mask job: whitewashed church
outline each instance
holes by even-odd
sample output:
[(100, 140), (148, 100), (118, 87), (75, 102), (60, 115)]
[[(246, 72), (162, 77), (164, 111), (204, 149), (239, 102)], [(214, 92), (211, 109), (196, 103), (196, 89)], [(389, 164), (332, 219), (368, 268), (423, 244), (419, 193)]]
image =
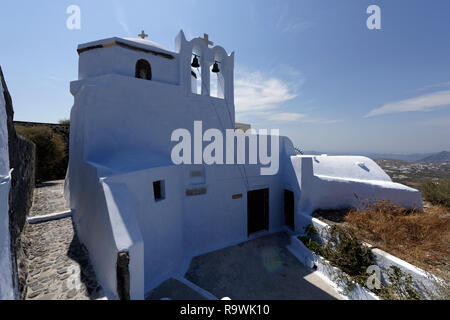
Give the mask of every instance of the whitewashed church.
[(79, 79), (71, 83), (74, 104), (71, 113), (70, 160), (66, 183), (66, 197), (73, 212), (73, 220), (80, 239), (87, 248), (98, 279), (108, 297), (139, 299), (162, 282), (175, 275), (183, 275), (193, 257), (267, 234), (283, 230), (302, 231), (302, 219), (317, 209), (329, 209), (349, 207), (356, 204), (355, 192), (360, 198), (385, 198), (403, 206), (422, 208), (421, 196), (417, 190), (393, 182), (376, 163), (364, 157), (297, 156), (289, 138), (279, 137), (279, 172), (274, 175), (260, 175), (262, 164), (210, 165), (203, 164), (175, 165), (171, 158), (172, 147), (171, 136), (174, 129), (183, 128), (193, 132), (195, 121), (202, 121), (204, 130), (214, 128), (223, 131), (236, 128), (234, 98), (234, 53), (228, 54), (222, 47), (213, 45), (206, 36), (188, 41), (181, 30), (175, 41), (175, 51), (170, 51), (153, 42), (142, 39), (111, 38), (79, 45)]

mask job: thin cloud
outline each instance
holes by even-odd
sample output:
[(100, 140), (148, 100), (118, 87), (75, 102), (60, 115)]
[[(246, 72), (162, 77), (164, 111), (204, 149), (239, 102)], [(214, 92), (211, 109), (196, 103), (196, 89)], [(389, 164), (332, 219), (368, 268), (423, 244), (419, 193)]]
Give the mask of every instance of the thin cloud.
[(47, 77), (48, 80), (58, 82), (66, 80), (64, 79), (63, 78), (51, 75)]
[(442, 127), (440, 126), (449, 127), (450, 125), (450, 117), (444, 117), (442, 118), (434, 119), (426, 121), (419, 123), (420, 125), (438, 127)]
[(311, 118), (306, 114), (300, 113), (286, 112), (272, 113), (268, 112), (270, 113), (265, 113), (265, 118), (270, 121), (279, 122), (294, 122), (298, 123), (321, 124), (333, 124), (343, 122), (343, 120), (339, 119), (331, 119)]
[(287, 122), (295, 122), (306, 117), (306, 115), (305, 114), (297, 113), (286, 112), (282, 113), (276, 113), (272, 114), (267, 118), (272, 121)]
[(408, 112), (422, 112), (431, 111), (434, 109), (450, 105), (450, 90), (446, 90), (444, 91), (440, 91), (401, 101), (389, 103), (379, 108), (371, 110), (365, 117), (365, 118), (387, 114), (399, 113)]
[(344, 122), (344, 120), (340, 119), (321, 119), (308, 118), (304, 119), (301, 119), (300, 122), (305, 123), (322, 124), (332, 124)]
[(235, 98), (236, 112), (246, 112), (279, 109), (282, 104), (291, 100), (298, 96), (295, 86), (280, 79), (273, 77), (268, 77), (259, 72), (247, 72), (244, 74), (238, 74), (235, 84)]
[(292, 15), (292, 9), (290, 5), (286, 3), (274, 10), (279, 12), (279, 17), (275, 25), (277, 29), (279, 29), (282, 33), (286, 33), (303, 31), (312, 27), (313, 23), (303, 20), (305, 19), (299, 20), (298, 15)]
[(293, 32), (297, 32), (306, 30), (312, 27), (313, 25), (313, 24), (309, 22), (304, 21), (302, 22), (295, 22), (289, 23), (281, 27), (281, 32), (286, 33)]
[(130, 29), (128, 25), (127, 20), (125, 16), (125, 12), (122, 6), (118, 0), (115, 0), (114, 3), (114, 7), (116, 19), (121, 26), (124, 31), (125, 32), (129, 35), (131, 35)]
[(341, 119), (330, 119), (332, 120), (319, 119), (318, 121), (317, 119), (315, 123), (322, 124), (330, 124), (341, 123), (345, 121)]
[[(236, 112), (239, 118), (255, 122), (271, 122), (300, 123), (331, 124), (343, 121), (339, 119), (317, 119), (311, 118), (305, 113), (283, 111), (284, 104), (298, 97), (300, 87), (304, 84), (305, 80), (301, 72), (280, 66), (281, 73), (286, 75), (288, 80), (268, 76), (258, 71), (254, 72), (246, 71), (237, 72), (235, 83), (235, 100)], [(213, 81), (211, 88), (213, 93), (215, 83)]]
[(440, 83), (437, 83), (425, 86), (425, 87), (418, 89), (418, 91), (426, 91), (432, 89), (440, 89), (449, 88), (450, 86), (450, 82), (444, 82)]

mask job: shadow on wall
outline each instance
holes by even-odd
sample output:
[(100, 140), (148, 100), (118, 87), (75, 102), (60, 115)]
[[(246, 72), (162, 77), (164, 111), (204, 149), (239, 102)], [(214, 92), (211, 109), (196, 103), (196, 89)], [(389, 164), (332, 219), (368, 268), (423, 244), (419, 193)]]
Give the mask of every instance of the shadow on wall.
[(96, 279), (95, 272), (90, 262), (88, 252), (84, 245), (80, 241), (76, 232), (76, 230), (74, 227), (74, 235), (68, 251), (66, 255), (78, 263), (80, 268), (80, 282), (83, 283), (86, 288), (88, 296), (92, 299), (99, 299), (101, 292), (101, 288)]

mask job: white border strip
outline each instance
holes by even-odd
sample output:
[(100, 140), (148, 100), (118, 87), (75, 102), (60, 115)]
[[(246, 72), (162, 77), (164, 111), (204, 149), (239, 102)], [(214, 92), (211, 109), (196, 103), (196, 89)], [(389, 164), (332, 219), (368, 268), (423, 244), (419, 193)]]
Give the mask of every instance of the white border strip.
[[(371, 249), (374, 259), (374, 263), (382, 269), (382, 282), (388, 282), (385, 276), (386, 271), (390, 270), (390, 266), (398, 266), (402, 271), (411, 275), (416, 282), (417, 288), (422, 294), (427, 294), (426, 289), (436, 294), (436, 286), (434, 282), (442, 282), (443, 280), (424, 270), (380, 249), (367, 244)], [(329, 231), (330, 225), (314, 217), (301, 214), (300, 226), (304, 227), (311, 223), (319, 232), (319, 236), (322, 241), (327, 241), (329, 237)], [(291, 242), (291, 246), (294, 250), (299, 248), (293, 245), (296, 241)], [(300, 240), (296, 239), (300, 242)]]
[(46, 215), (42, 215), (30, 217), (27, 218), (27, 222), (30, 224), (35, 224), (52, 221), (69, 217), (73, 216), (72, 215), (72, 210), (62, 212), (54, 213)]
[(315, 254), (310, 250), (295, 236), (290, 236), (291, 244), (286, 247), (301, 263), (310, 268), (316, 267), (316, 271), (314, 271), (324, 279), (328, 280), (340, 295), (351, 300), (380, 300), (377, 296), (365, 288), (354, 282), (355, 287), (352, 291), (347, 293), (345, 285), (337, 282), (336, 279), (339, 279), (345, 273), (338, 268), (332, 266), (322, 257)]
[(209, 292), (203, 289), (190, 281), (183, 277), (177, 277), (173, 279), (175, 279), (186, 285), (198, 293), (205, 298), (209, 300), (219, 300), (218, 298)]

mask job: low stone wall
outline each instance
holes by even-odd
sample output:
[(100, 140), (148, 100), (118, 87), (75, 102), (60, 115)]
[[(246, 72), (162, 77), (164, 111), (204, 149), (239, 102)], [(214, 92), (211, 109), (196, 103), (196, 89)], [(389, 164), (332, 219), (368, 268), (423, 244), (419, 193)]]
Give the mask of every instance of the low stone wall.
[(4, 97), (6, 104), (9, 154), (10, 168), (14, 169), (12, 173), (9, 197), (9, 220), (11, 239), (11, 251), (13, 258), (13, 279), (15, 288), (17, 288), (21, 299), (26, 291), (25, 285), (26, 273), (26, 249), (21, 236), (25, 225), (27, 215), (32, 205), (33, 193), (34, 187), (35, 146), (31, 141), (27, 140), (16, 134), (14, 127), (13, 118), (14, 114), (11, 97), (8, 90), (2, 71), (0, 66), (0, 78), (4, 91)]

